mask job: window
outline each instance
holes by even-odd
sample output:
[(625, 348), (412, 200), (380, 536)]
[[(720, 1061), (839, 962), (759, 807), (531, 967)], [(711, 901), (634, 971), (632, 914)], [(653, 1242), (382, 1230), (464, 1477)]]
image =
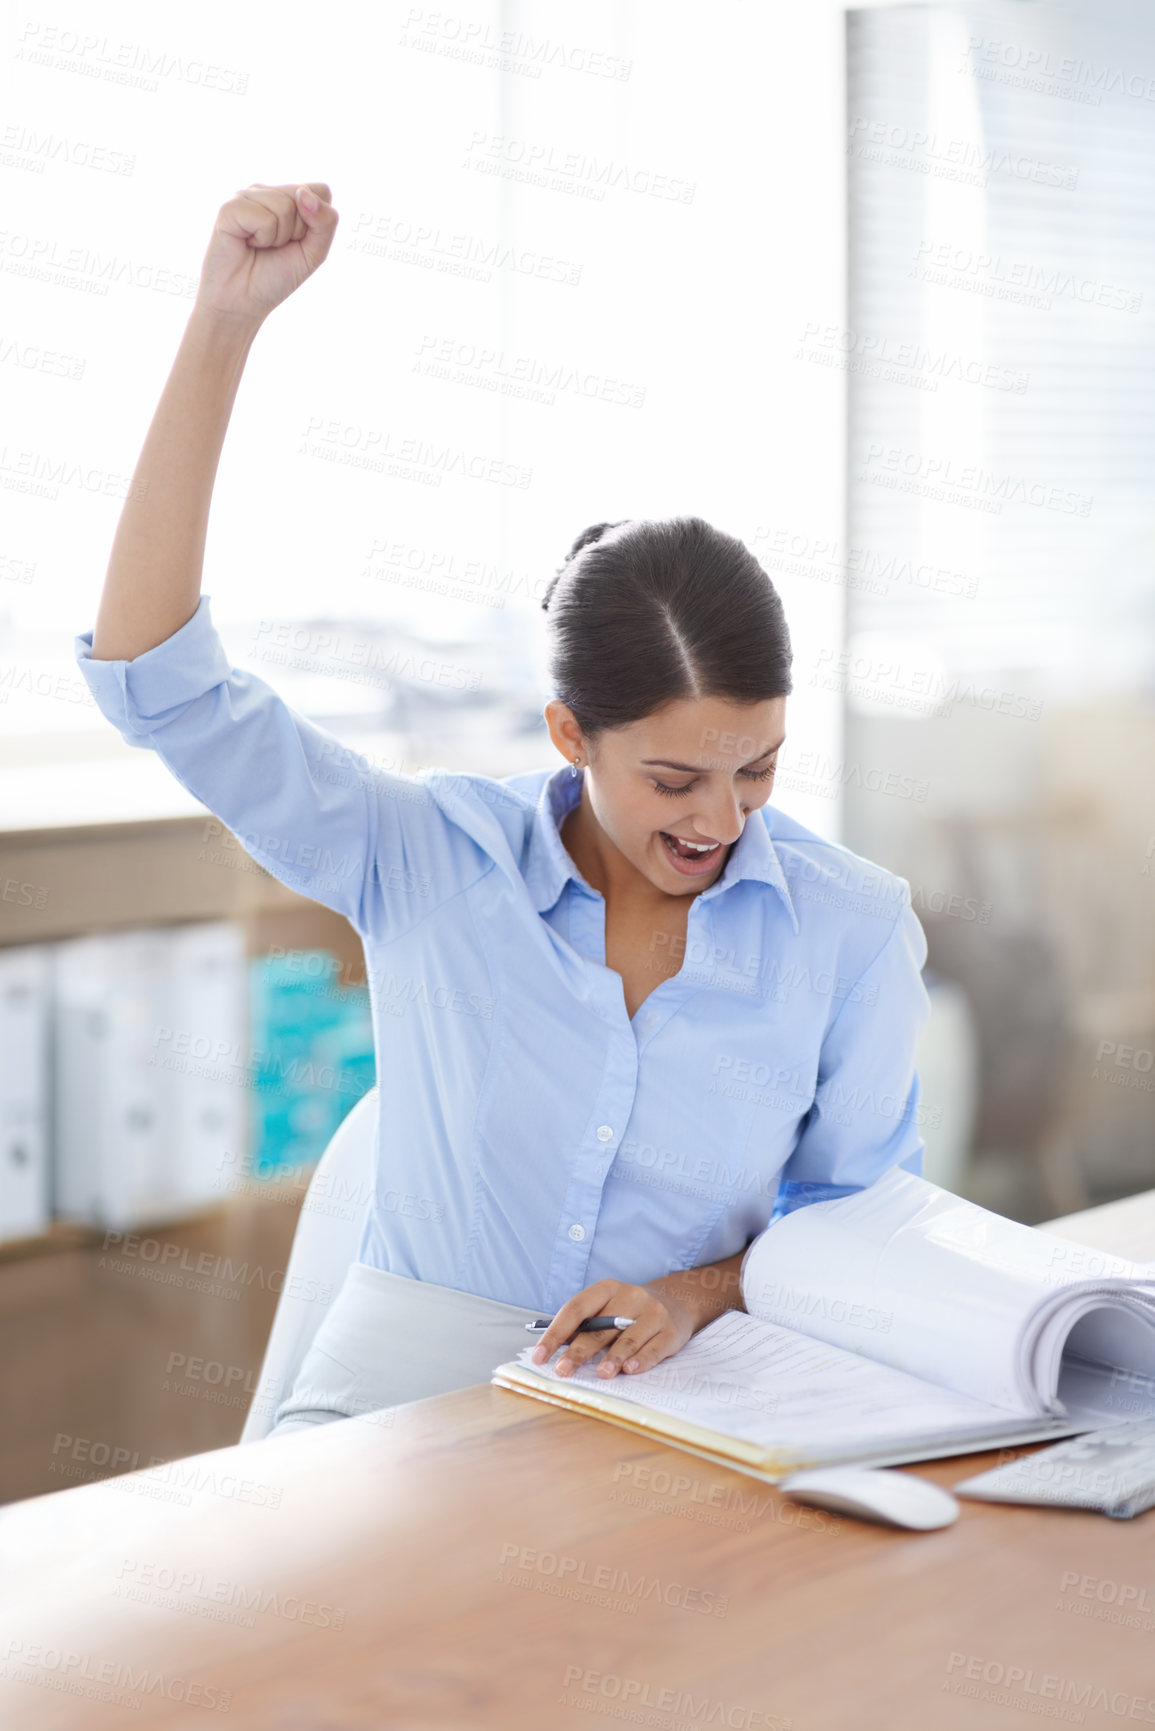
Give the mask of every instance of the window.
[[(745, 539), (780, 583), (801, 663), (841, 633), (842, 590), (789, 568), (788, 537), (836, 540), (842, 519), (843, 377), (797, 356), (808, 322), (844, 322), (843, 16), (830, 0), (788, 12), (723, 3), (710, 11), (650, 2), (545, 14), (529, 5), (367, 12), (327, 20), (327, 51), (342, 78), (310, 87), (308, 124), (283, 92), (310, 66), (307, 32), (280, 41), (231, 19), (227, 52), (192, 15), (158, 25), (140, 86), (87, 76), (57, 31), (35, 27), (14, 70), (6, 196), (6, 524), (0, 543), (0, 743), (5, 823), (58, 823), (199, 809), (149, 753), (130, 750), (91, 706), (72, 657), (72, 636), (91, 627), (123, 497), (189, 312), (215, 211), (239, 183), (310, 173), (328, 180), (341, 219), (329, 260), (262, 328), (248, 361), (217, 476), (203, 584), (231, 657), (367, 754), (402, 772), (432, 761), (501, 775), (549, 762), (541, 592), (575, 535), (592, 520), (696, 512)], [(838, 778), (814, 776), (805, 755), (837, 755), (840, 698), (800, 681), (777, 798), (829, 834), (838, 828)], [(194, 85), (180, 69), (195, 46), (234, 78)], [(64, 133), (93, 141), (87, 153), (52, 148)], [(766, 102), (767, 68), (790, 67)]]
[(836, 678), (847, 699), (847, 756), (890, 785), (889, 800), (847, 786), (846, 840), (908, 876), (930, 943), (930, 968), (966, 991), (981, 1053), (974, 1199), (1035, 1220), (1150, 1185), (1155, 1015), (1155, 706), (1155, 420), (1149, 388), (1155, 354), (1155, 256), (1147, 213), (1155, 193), (1155, 16), (1111, 0), (1096, 5), (887, 7), (849, 16), (850, 313), (841, 341), (849, 374), (848, 641)]

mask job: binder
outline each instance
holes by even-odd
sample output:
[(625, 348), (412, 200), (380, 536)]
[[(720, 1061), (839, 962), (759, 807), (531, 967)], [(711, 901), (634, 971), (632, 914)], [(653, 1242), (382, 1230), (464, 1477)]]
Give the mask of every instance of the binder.
[(245, 1059), (245, 967), (243, 930), (231, 921), (100, 934), (54, 945), (54, 1208), (60, 1218), (120, 1230), (173, 1220), (220, 1200), (243, 1165), (248, 1075)]
[(53, 1142), (53, 1207), (60, 1219), (121, 1229), (134, 1227), (164, 1211), (164, 1152), (164, 1087), (162, 1073), (151, 1061), (163, 1001), (166, 940), (162, 930), (139, 930), (69, 939), (54, 946), (54, 1010), (53, 1019), (55, 1126)]
[(48, 945), (29, 945), (0, 950), (0, 1241), (39, 1234), (49, 1226), (48, 1140), (49, 1072), (50, 949)]
[(169, 1085), (173, 1125), (168, 1183), (172, 1209), (184, 1212), (220, 1201), (247, 1171), (249, 1108), (252, 1079), (248, 1041), (248, 983), (245, 933), (237, 922), (227, 920), (174, 927), (169, 935), (167, 1018), (159, 1027), (154, 1056), (168, 1060), (162, 1068)]

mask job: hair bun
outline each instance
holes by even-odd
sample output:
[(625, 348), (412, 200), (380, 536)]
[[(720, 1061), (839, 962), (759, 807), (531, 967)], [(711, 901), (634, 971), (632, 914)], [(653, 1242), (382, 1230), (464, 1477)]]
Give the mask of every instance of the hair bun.
[(609, 529), (617, 527), (630, 520), (621, 520), (617, 523), (604, 522), (586, 527), (574, 541), (565, 557), (564, 563), (568, 563), (585, 547), (601, 539), (605, 532)]
[(588, 526), (576, 538), (557, 569), (546, 590), (541, 604), (544, 611), (548, 610), (550, 599), (562, 573), (578, 554), (588, 546), (600, 540), (606, 531), (621, 526), (633, 519), (626, 519), (615, 522), (603, 522)]

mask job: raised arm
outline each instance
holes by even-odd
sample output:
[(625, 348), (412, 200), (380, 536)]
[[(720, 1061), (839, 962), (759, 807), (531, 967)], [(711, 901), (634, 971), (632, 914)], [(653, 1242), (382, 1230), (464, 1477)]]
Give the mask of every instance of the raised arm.
[(249, 347), (264, 318), (325, 258), (337, 221), (325, 183), (311, 183), (316, 208), (308, 210), (305, 189), (253, 186), (222, 207), (207, 251), (197, 300), (138, 463), (113, 546), (96, 625), (75, 639), (76, 659), (101, 711), (131, 745), (154, 750), (180, 782), (236, 835), (253, 858), (289, 887), (345, 914), (359, 931), (386, 939), (400, 932), (485, 869), (486, 859), (416, 780), (373, 767), (326, 730), (294, 710), (264, 679), (232, 666), (200, 589), (211, 492), (225, 432)]
[(299, 187), (253, 185), (221, 206), (203, 262), (200, 285), (187, 326), (139, 458), (115, 536), (92, 639), (92, 656), (99, 660), (131, 660), (165, 640), (190, 619), (198, 605), (210, 503), (222, 446), (249, 348), (266, 316), (325, 261), (338, 221), (327, 184), (318, 182)]

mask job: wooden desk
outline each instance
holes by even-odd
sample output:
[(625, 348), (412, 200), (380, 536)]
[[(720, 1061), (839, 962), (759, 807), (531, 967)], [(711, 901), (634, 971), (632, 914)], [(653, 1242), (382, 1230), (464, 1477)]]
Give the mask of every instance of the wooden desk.
[[(1124, 1523), (1085, 1513), (964, 1503), (958, 1524), (937, 1533), (909, 1535), (805, 1510), (769, 1487), (599, 1423), (486, 1386), (29, 1500), (0, 1511), (0, 1576), (9, 1598), (0, 1623), (0, 1722), (10, 1731), (71, 1727), (235, 1725), (250, 1731), (547, 1730), (606, 1722), (751, 1731), (989, 1731), (1045, 1717), (1097, 1727), (1155, 1722), (1155, 1513)], [(996, 1460), (986, 1454), (912, 1469), (947, 1485)], [(1155, 1250), (1150, 1197), (1128, 1211), (1152, 1224), (1145, 1248)], [(1119, 1240), (1130, 1228), (1115, 1204)]]

